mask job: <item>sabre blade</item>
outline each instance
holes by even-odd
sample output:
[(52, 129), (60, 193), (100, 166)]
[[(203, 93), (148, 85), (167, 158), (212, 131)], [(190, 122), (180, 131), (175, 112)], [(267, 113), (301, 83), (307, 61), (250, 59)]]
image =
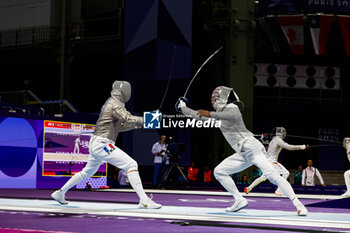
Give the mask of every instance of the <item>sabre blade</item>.
[(309, 148), (324, 147), (343, 147), (341, 145), (335, 144), (324, 144), (320, 145), (313, 145), (309, 146)]
[[(300, 136), (298, 135), (286, 135), (286, 137), (299, 138), (303, 139), (314, 140), (326, 142), (342, 145), (342, 142), (330, 140), (317, 138), (315, 137)], [(275, 136), (275, 134), (271, 134), (265, 133), (267, 134), (263, 134), (264, 135)], [(254, 134), (254, 136), (258, 137), (262, 135), (262, 134)]]
[(186, 96), (190, 87), (192, 84), (194, 80), (198, 74), (205, 65), (210, 60), (220, 51), (223, 49), (223, 46), (222, 46), (218, 48), (214, 53), (209, 56), (199, 68), (193, 77), (188, 86), (183, 97), (186, 98)]
[(167, 94), (170, 84), (171, 79), (173, 74), (174, 66), (176, 55), (176, 44), (173, 48), (172, 61), (169, 75), (168, 77), (168, 81), (166, 89), (164, 93), (163, 98), (161, 102), (160, 107), (158, 108), (159, 112), (163, 104)]

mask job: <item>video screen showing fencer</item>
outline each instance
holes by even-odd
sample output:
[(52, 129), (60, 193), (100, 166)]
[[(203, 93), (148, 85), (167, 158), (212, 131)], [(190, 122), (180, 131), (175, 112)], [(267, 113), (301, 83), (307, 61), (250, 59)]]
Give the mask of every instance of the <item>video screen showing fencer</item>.
[[(44, 133), (43, 164), (43, 176), (71, 176), (80, 171), (85, 167), (89, 157), (89, 144), (90, 138), (95, 129), (95, 125), (53, 121), (44, 121)], [(99, 177), (106, 176), (106, 163), (103, 162), (93, 177)]]

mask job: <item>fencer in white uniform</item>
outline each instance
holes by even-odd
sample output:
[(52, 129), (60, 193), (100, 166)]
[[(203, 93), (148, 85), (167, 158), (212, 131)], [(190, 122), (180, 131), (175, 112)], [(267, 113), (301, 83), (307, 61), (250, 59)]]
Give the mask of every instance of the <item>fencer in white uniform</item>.
[[(343, 195), (342, 193), (341, 197), (348, 198), (350, 197), (350, 170), (347, 170), (344, 174), (345, 182), (347, 189), (347, 190)], [(350, 138), (344, 138), (343, 143), (343, 145), (346, 150), (347, 156), (350, 163)]]
[(235, 173), (237, 173), (249, 167), (253, 164), (260, 168), (267, 178), (273, 183), (280, 187), (283, 193), (291, 199), (297, 210), (297, 215), (307, 215), (307, 210), (301, 202), (297, 198), (290, 184), (278, 174), (266, 157), (266, 152), (264, 147), (253, 135), (250, 131), (246, 129), (241, 113), (235, 102), (240, 100), (232, 88), (221, 86), (215, 89), (212, 94), (212, 105), (215, 110), (211, 112), (204, 110), (195, 111), (187, 107), (184, 99), (180, 98), (176, 104), (176, 109), (186, 115), (194, 118), (198, 120), (206, 120), (210, 118), (221, 121), (221, 125), (220, 129), (227, 141), (236, 152), (221, 162), (214, 170), (215, 177), (222, 185), (235, 199), (235, 203), (230, 207), (225, 210), (229, 212), (236, 212), (248, 206), (248, 202), (238, 190), (233, 180), (229, 175)]
[(125, 81), (115, 81), (112, 86), (111, 97), (107, 99), (101, 110), (101, 112), (96, 124), (96, 128), (90, 140), (89, 149), (90, 155), (87, 163), (84, 169), (80, 172), (75, 174), (61, 189), (54, 192), (54, 193), (50, 196), (61, 204), (65, 204), (69, 203), (65, 199), (65, 193), (71, 188), (79, 183), (95, 174), (103, 161), (107, 162), (127, 172), (130, 184), (136, 192), (140, 200), (139, 204), (139, 208), (157, 209), (162, 207), (161, 205), (154, 202), (145, 194), (139, 174), (138, 169), (138, 165), (135, 160), (115, 145), (115, 142), (119, 132), (130, 130), (137, 128), (142, 128), (143, 118), (141, 117), (134, 116), (125, 109), (125, 103), (130, 99), (131, 93), (131, 87), (129, 83)]
[[(286, 136), (286, 131), (284, 127), (275, 127), (274, 130), (275, 135), (269, 144), (267, 152), (268, 159), (276, 170), (286, 181), (289, 176), (289, 172), (282, 164), (278, 162), (278, 157), (282, 149), (285, 149), (290, 151), (297, 150), (305, 150), (307, 147), (307, 145), (291, 145), (287, 143), (283, 140)], [(247, 194), (256, 186), (267, 179), (267, 178), (263, 175), (253, 181), (251, 185), (245, 188), (244, 190)], [(280, 191), (279, 187), (275, 192), (276, 195), (282, 196), (284, 194)]]

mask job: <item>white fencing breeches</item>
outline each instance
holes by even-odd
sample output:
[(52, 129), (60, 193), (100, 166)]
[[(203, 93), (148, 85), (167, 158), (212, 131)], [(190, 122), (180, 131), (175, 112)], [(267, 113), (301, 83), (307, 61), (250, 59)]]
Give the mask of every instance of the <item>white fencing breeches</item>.
[(231, 177), (228, 175), (235, 173), (237, 173), (249, 167), (253, 164), (260, 168), (265, 177), (269, 179), (272, 183), (278, 186), (284, 194), (292, 200), (295, 198), (295, 194), (289, 183), (284, 179), (280, 176), (271, 163), (267, 158), (265, 149), (261, 143), (255, 138), (251, 137), (245, 141), (243, 145), (240, 153), (236, 153), (222, 161), (214, 170), (214, 174), (217, 180), (224, 186), (227, 191), (231, 193), (236, 200), (244, 197), (239, 193), (235, 184)]
[(281, 175), (282, 175), (283, 178), (286, 179), (288, 178), (290, 173), (289, 172), (282, 164), (276, 161), (275, 160), (272, 164), (276, 171)]
[(344, 173), (345, 183), (347, 188), (347, 192), (350, 192), (350, 170), (348, 170)]
[[(276, 161), (275, 160), (272, 164), (275, 170), (285, 179), (287, 179), (288, 178), (290, 173), (289, 172), (283, 165)], [(256, 186), (262, 182), (264, 182), (267, 178), (263, 175), (254, 180), (250, 186), (248, 187), (250, 191), (251, 190)], [(277, 188), (276, 192), (278, 190)]]
[[(131, 184), (140, 197), (144, 199), (147, 197), (144, 193), (141, 181), (137, 172), (138, 168), (136, 161), (123, 151), (115, 146), (114, 142), (102, 137), (96, 136), (92, 136), (89, 147), (90, 155), (87, 164), (81, 172), (75, 174), (61, 189), (64, 193), (77, 184), (82, 181), (90, 177), (95, 174), (103, 161), (107, 162), (119, 168), (131, 173), (136, 173), (131, 175), (130, 175), (129, 179)], [(135, 180), (135, 182), (132, 181)]]

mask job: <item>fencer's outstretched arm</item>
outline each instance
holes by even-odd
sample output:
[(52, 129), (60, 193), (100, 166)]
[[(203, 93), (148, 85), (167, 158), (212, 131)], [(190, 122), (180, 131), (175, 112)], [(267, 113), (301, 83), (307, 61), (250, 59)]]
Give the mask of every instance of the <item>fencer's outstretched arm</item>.
[(124, 106), (116, 106), (113, 110), (113, 116), (118, 119), (123, 123), (120, 129), (121, 131), (125, 131), (133, 129), (137, 127), (142, 127), (143, 123), (143, 117), (140, 117), (132, 115), (131, 113), (126, 110)]
[(119, 128), (118, 127), (118, 132), (124, 132), (132, 130), (137, 128), (141, 128), (142, 126), (143, 125), (139, 126), (141, 125), (137, 123), (131, 123), (127, 124), (121, 124)]
[(228, 104), (224, 110), (220, 112), (216, 112), (214, 111), (210, 112), (210, 116), (215, 119), (220, 120), (236, 121), (241, 114), (239, 109), (237, 106), (233, 104)]
[(278, 145), (287, 150), (293, 151), (294, 150), (305, 150), (306, 148), (306, 146), (304, 145), (291, 145), (283, 141), (281, 138), (277, 137), (276, 136), (277, 143)]
[(198, 115), (198, 111), (192, 109), (186, 106), (182, 107), (182, 113), (187, 116), (191, 116), (190, 117), (195, 119), (198, 120), (204, 121), (210, 119), (207, 117), (201, 117)]
[[(231, 105), (227, 105), (225, 109), (223, 111), (219, 112), (211, 111), (209, 114), (210, 118), (212, 118), (216, 119), (217, 120), (221, 120), (236, 121), (240, 115), (240, 112), (237, 106), (233, 105), (229, 104)], [(199, 112), (191, 109), (186, 106), (186, 107), (181, 108), (184, 115), (188, 115), (199, 120), (208, 120), (209, 118), (209, 117), (204, 116), (200, 117), (199, 114)], [(198, 110), (200, 111), (207, 112), (203, 110), (202, 110)]]

